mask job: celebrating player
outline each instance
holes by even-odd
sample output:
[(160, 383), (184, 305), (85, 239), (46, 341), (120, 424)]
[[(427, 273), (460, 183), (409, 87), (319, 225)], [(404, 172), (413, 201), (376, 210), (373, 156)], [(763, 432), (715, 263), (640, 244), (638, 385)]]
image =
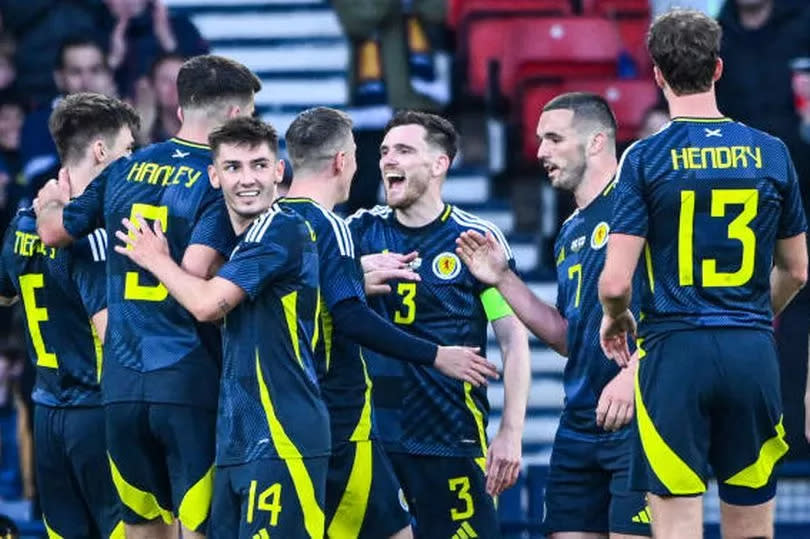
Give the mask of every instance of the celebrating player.
[(295, 213), (272, 203), (285, 166), (278, 158), (278, 139), (273, 127), (251, 118), (238, 118), (215, 131), (209, 136), (215, 162), (209, 170), (212, 184), (223, 190), (231, 223), (241, 242), (216, 276), (206, 281), (186, 271), (169, 256), (169, 245), (157, 222), (152, 230), (139, 221), (123, 220), (128, 232), (115, 234), (125, 245), (114, 248), (154, 274), (166, 286), (169, 292), (201, 322), (224, 318), (224, 355), (217, 429), (217, 471), (209, 534), (216, 539), (267, 537), (322, 539), (324, 531), (323, 502), (330, 444), (327, 411), (318, 391), (312, 348), (317, 339), (318, 295), (318, 257), (311, 228)]
[(644, 257), (649, 282), (641, 297), (643, 352), (640, 356), (635, 396), (638, 432), (631, 469), (631, 486), (648, 492), (655, 538), (702, 537), (702, 498), (711, 467), (718, 481), (724, 537), (773, 537), (774, 464), (787, 452), (782, 421), (778, 363), (772, 333), (772, 316), (779, 313), (807, 280), (806, 227), (795, 170), (782, 141), (722, 116), (715, 103), (714, 84), (722, 74), (723, 63), (718, 54), (722, 32), (716, 21), (697, 11), (675, 10), (658, 17), (650, 29), (648, 43), (657, 84), (663, 89), (673, 120), (664, 129), (630, 147), (620, 161), (614, 217), (599, 292), (604, 311), (601, 338), (606, 354), (624, 365), (628, 357), (627, 332), (636, 328), (630, 311), (631, 279), (646, 240), (649, 248)]
[[(0, 294), (8, 299), (17, 296), (22, 298), (27, 323), (26, 339), (29, 355), (36, 366), (36, 381), (32, 397), (35, 404), (34, 423), (36, 477), (45, 523), (50, 535), (68, 538), (93, 537), (123, 537), (124, 531), (118, 499), (112, 480), (103, 436), (105, 425), (99, 381), (102, 367), (102, 352), (100, 339), (104, 338), (107, 322), (106, 274), (107, 236), (103, 229), (94, 230), (69, 247), (57, 249), (45, 246), (37, 235), (35, 213), (29, 209), (20, 211), (9, 227), (0, 260)], [(120, 101), (97, 94), (81, 93), (68, 96), (59, 103), (51, 115), (49, 126), (63, 166), (60, 177), (70, 196), (77, 198), (109, 163), (131, 153), (134, 133), (139, 129), (140, 121), (135, 111)]]
[[(343, 112), (319, 106), (300, 113), (288, 128), (285, 139), (295, 173), (287, 198), (278, 200), (278, 206), (298, 212), (313, 228), (319, 253), (321, 282), (323, 328), (318, 359), (323, 396), (330, 413), (332, 449), (326, 499), (327, 533), (329, 538), (386, 537), (410, 537), (409, 514), (399, 501), (399, 485), (386, 455), (372, 438), (372, 387), (358, 343), (380, 353), (436, 368), (447, 375), (466, 380), (477, 386), (496, 374), (495, 367), (476, 355), (473, 350), (461, 347), (440, 347), (404, 332), (383, 319), (365, 304), (363, 276), (354, 254), (354, 244), (347, 226), (332, 210), (335, 205), (346, 200), (356, 170), (355, 149), (351, 119)], [(409, 269), (394, 269), (392, 275), (405, 279), (419, 278)]]
[[(497, 291), (475, 279), (454, 254), (456, 236), (467, 229), (492, 232), (508, 254), (510, 250), (499, 230), (491, 224), (441, 201), (441, 188), (457, 148), (457, 134), (451, 123), (437, 116), (418, 112), (401, 112), (386, 126), (380, 161), (388, 206), (356, 213), (349, 221), (358, 255), (375, 255), (384, 251), (403, 254), (418, 251), (418, 258), (406, 263), (420, 275), (420, 281), (392, 283), (393, 293), (373, 300), (376, 310), (408, 332), (438, 343), (485, 347), (487, 321), (491, 321), (504, 358), (505, 407), (501, 427), (491, 447), (487, 448), (486, 423), (489, 408), (485, 390), (450, 378), (425, 366), (376, 357), (367, 361), (374, 385), (374, 405), (380, 433), (416, 520), (417, 537), (462, 536), (498, 537), (500, 533), (492, 497), (514, 483), (519, 472), (522, 431), (530, 376), (526, 331)], [(403, 255), (390, 254), (396, 260), (403, 261)]]
[[(107, 442), (114, 481), (122, 501), (128, 538), (177, 536), (173, 518), (178, 517), (185, 537), (201, 537), (208, 517), (212, 489), (216, 409), (221, 348), (216, 327), (198, 325), (190, 314), (168, 295), (166, 287), (124, 257), (111, 253), (108, 263), (109, 332), (105, 347), (105, 374), (101, 382), (107, 425)], [(261, 84), (247, 68), (231, 60), (215, 56), (197, 56), (183, 64), (177, 80), (182, 126), (176, 138), (141, 149), (130, 158), (114, 162), (80, 197), (69, 203), (65, 183), (51, 180), (41, 191), (37, 226), (44, 245), (64, 246), (104, 221), (108, 234), (113, 234), (124, 217), (136, 219), (135, 215), (160, 223), (170, 243), (172, 256), (188, 271), (200, 277), (210, 276), (232, 250), (234, 240), (221, 194), (206, 181), (206, 171), (211, 162), (206, 136), (229, 118), (253, 113), (253, 95)]]
[(626, 427), (633, 417), (633, 379), (637, 362), (624, 370), (607, 360), (599, 345), (599, 330), (602, 312), (598, 300), (597, 281), (603, 265), (605, 249), (612, 220), (615, 194), (615, 119), (606, 101), (600, 96), (587, 93), (569, 93), (557, 96), (545, 105), (537, 126), (538, 158), (547, 171), (553, 186), (573, 193), (578, 208), (564, 223), (555, 244), (558, 291), (556, 309), (539, 300), (515, 273), (509, 270), (505, 255), (492, 234), (482, 235), (475, 231), (464, 232), (459, 239), (457, 252), (476, 278), (498, 289), (527, 327), (559, 353), (568, 357), (564, 373), (565, 405), (554, 442), (545, 494), (544, 528), (549, 537), (559, 539), (602, 537), (609, 533), (611, 538), (650, 536), (649, 518), (643, 493), (629, 491), (628, 484), (630, 461), (631, 429)]

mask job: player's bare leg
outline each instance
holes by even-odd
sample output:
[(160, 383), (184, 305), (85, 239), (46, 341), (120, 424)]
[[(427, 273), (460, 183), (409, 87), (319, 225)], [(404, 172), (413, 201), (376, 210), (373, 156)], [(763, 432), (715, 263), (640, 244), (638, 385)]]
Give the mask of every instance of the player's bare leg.
[(648, 536), (635, 535), (619, 533), (611, 532), (609, 535), (609, 539), (648, 539)]
[(651, 514), (651, 520), (653, 535), (656, 539), (681, 539), (685, 538), (698, 539), (703, 538), (703, 496), (679, 497), (663, 497), (649, 493), (648, 498)]
[(411, 526), (407, 526), (396, 533), (392, 535), (389, 539), (413, 539), (413, 534)]
[(204, 539), (206, 538), (205, 534), (189, 530), (183, 526), (181, 527), (182, 533), (182, 539)]
[(168, 525), (158, 519), (147, 523), (133, 525), (131, 524), (125, 524), (125, 534), (127, 539), (177, 539), (179, 536), (179, 527), (176, 521)]
[(774, 498), (762, 504), (750, 506), (731, 505), (721, 501), (720, 505), (721, 511), (722, 533), (723, 539), (774, 538), (773, 524), (774, 518)]

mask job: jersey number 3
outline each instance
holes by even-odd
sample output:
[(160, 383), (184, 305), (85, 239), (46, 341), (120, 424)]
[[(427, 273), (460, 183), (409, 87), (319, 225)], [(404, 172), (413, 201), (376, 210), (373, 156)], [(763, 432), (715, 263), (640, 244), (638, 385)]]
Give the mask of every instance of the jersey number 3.
[(415, 301), (416, 289), (416, 283), (399, 283), (397, 286), (397, 294), (402, 297), (402, 307), (398, 310), (394, 312), (394, 322), (398, 324), (409, 325), (413, 323), (415, 319), (416, 309)]
[[(136, 271), (126, 272), (125, 278), (124, 299), (131, 300), (151, 301), (156, 302), (163, 301), (168, 295), (168, 291), (162, 284), (152, 285), (142, 285), (139, 281), (139, 273)], [(137, 216), (139, 215), (145, 219), (160, 222), (162, 231), (165, 233), (167, 229), (168, 219), (168, 206), (157, 206), (139, 203), (132, 204), (131, 213), (129, 218), (137, 227), (138, 221)], [(143, 226), (148, 226), (145, 222)]]
[[(757, 189), (716, 189), (711, 191), (711, 217), (725, 217), (727, 205), (743, 205), (742, 212), (728, 224), (727, 238), (739, 241), (742, 245), (742, 254), (739, 269), (733, 272), (717, 272), (717, 259), (707, 258), (701, 260), (702, 280), (702, 287), (732, 287), (745, 285), (752, 277), (755, 263), (756, 237), (754, 231), (748, 226), (757, 215), (758, 193)], [(694, 236), (695, 190), (683, 190), (681, 194), (681, 205), (678, 236), (678, 252), (679, 282), (681, 286), (694, 286), (694, 263), (693, 248)]]

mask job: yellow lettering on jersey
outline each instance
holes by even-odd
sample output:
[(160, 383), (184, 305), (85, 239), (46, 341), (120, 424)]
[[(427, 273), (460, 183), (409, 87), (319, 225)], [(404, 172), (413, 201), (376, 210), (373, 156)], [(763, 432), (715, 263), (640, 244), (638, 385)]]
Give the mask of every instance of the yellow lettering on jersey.
[(52, 258), (55, 258), (56, 252), (56, 248), (48, 247), (41, 242), (38, 235), (19, 231), (15, 231), (15, 238), (14, 253), (20, 256), (31, 257), (36, 255), (40, 255)]
[(127, 177), (127, 181), (142, 181), (142, 178), (140, 178), (140, 172), (143, 167), (144, 163), (142, 162), (137, 162), (132, 165), (129, 171)]
[(676, 170), (746, 168), (750, 166), (761, 169), (763, 165), (761, 148), (757, 146), (720, 146), (716, 147), (689, 147), (677, 149), (671, 149), (672, 169)]
[(162, 187), (182, 184), (185, 188), (190, 188), (199, 180), (203, 172), (192, 167), (184, 165), (177, 167), (173, 165), (168, 165), (151, 162), (136, 162), (131, 167), (127, 175), (127, 181), (136, 182), (145, 182), (151, 185)]
[(191, 167), (186, 167), (188, 180), (185, 185), (186, 188), (190, 188), (194, 185), (201, 175), (201, 171), (192, 169)]

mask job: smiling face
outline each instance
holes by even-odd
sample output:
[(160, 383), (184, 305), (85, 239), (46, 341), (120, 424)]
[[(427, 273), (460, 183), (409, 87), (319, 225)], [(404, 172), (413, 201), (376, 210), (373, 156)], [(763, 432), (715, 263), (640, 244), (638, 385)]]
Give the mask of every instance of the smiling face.
[(414, 124), (396, 126), (388, 131), (380, 147), (381, 158), (379, 164), (383, 180), (387, 204), (396, 209), (405, 209), (417, 202), (425, 193), (436, 174), (437, 160), (441, 152), (427, 143), (425, 127)]
[(237, 217), (240, 221), (250, 221), (268, 209), (276, 196), (276, 187), (283, 177), (284, 165), (283, 161), (279, 161), (266, 142), (253, 147), (243, 144), (234, 144), (224, 143), (218, 148), (213, 165), (209, 166), (209, 173), (213, 187), (221, 188), (230, 214)]
[(569, 109), (555, 109), (542, 112), (536, 132), (539, 143), (537, 157), (546, 172), (553, 187), (570, 191), (574, 191), (582, 181), (586, 167), (586, 142), (576, 131), (573, 124), (574, 112)]

